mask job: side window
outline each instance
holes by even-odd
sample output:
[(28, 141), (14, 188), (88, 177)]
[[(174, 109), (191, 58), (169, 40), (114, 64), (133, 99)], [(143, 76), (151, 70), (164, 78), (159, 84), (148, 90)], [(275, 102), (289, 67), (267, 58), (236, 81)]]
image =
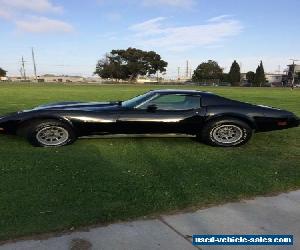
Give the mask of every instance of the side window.
[(156, 105), (158, 110), (187, 110), (196, 109), (200, 108), (200, 96), (185, 95), (175, 94), (167, 94), (165, 95), (161, 95), (155, 98), (149, 102), (141, 106), (140, 109), (145, 109), (149, 106), (152, 105)]

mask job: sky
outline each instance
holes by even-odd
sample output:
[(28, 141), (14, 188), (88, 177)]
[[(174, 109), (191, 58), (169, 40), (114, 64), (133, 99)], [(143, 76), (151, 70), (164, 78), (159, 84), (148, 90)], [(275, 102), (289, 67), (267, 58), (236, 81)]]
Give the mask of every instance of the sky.
[(180, 74), (184, 74), (187, 59), (192, 70), (203, 61), (216, 60), (226, 73), (234, 59), (241, 64), (242, 72), (254, 71), (261, 59), (264, 64), (266, 72), (275, 72), (285, 68), (291, 58), (300, 59), (300, 33), (298, 29), (300, 24), (300, 0), (153, 0), (87, 0), (83, 1), (75, 0), (0, 0), (0, 66), (8, 71), (8, 75), (18, 75), (21, 64), (21, 57), (24, 56), (26, 70), (29, 75), (33, 73), (31, 53), (31, 48), (34, 47), (38, 76), (47, 73), (92, 76), (97, 60), (101, 59), (105, 54), (113, 49), (125, 49), (129, 47), (134, 47), (145, 50), (153, 50), (160, 54), (169, 64), (167, 71), (167, 76), (173, 78), (177, 76), (177, 70), (180, 66)]

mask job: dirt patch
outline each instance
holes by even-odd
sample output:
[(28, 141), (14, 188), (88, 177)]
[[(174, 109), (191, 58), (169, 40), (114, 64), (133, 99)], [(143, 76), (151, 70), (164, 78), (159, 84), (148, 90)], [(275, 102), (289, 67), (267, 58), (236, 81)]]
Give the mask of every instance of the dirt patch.
[(70, 246), (70, 250), (90, 250), (92, 249), (92, 245), (89, 241), (82, 239), (73, 239), (71, 242)]

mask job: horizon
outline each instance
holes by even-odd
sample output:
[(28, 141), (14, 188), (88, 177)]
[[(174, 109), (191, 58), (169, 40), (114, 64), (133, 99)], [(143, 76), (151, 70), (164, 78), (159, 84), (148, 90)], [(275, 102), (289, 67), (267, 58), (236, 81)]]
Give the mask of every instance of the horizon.
[(108, 2), (101, 0), (88, 0), (83, 4), (79, 1), (33, 0), (0, 0), (1, 8), (0, 13), (1, 35), (0, 45), (1, 61), (0, 67), (8, 71), (8, 76), (18, 76), (21, 63), (21, 57), (25, 58), (27, 75), (33, 75), (33, 68), (30, 48), (34, 47), (38, 75), (51, 74), (77, 75), (88, 77), (93, 75), (97, 61), (113, 49), (125, 49), (129, 47), (134, 47), (148, 51), (153, 50), (160, 54), (169, 64), (166, 78), (173, 78), (177, 76), (177, 68), (180, 67), (183, 76), (187, 59), (193, 71), (202, 62), (209, 60), (216, 60), (227, 73), (232, 63), (235, 59), (241, 66), (241, 72), (254, 71), (262, 59), (266, 73), (277, 73), (280, 67), (281, 72), (291, 63), (290, 59), (300, 59), (299, 43), (300, 37), (296, 30), (295, 26), (300, 23), (300, 18), (297, 12), (300, 6), (300, 1), (292, 0), (287, 4), (282, 0), (274, 0), (243, 2), (237, 4), (234, 0), (221, 1), (195, 0), (127, 0), (123, 1), (115, 0)]

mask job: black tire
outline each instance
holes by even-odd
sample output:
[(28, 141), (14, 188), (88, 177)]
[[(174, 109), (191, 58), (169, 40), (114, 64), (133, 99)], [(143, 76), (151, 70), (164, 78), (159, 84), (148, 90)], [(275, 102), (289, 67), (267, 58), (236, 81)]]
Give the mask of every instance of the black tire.
[(241, 120), (233, 118), (220, 118), (215, 120), (208, 122), (203, 128), (201, 132), (197, 137), (202, 141), (207, 144), (214, 146), (227, 147), (235, 147), (240, 146), (248, 142), (252, 136), (253, 130), (247, 123)]
[(75, 133), (72, 127), (66, 123), (58, 120), (39, 120), (35, 121), (29, 122), (18, 129), (17, 134), (25, 137), (33, 146), (42, 147), (58, 147), (68, 145), (73, 143), (77, 138)]

